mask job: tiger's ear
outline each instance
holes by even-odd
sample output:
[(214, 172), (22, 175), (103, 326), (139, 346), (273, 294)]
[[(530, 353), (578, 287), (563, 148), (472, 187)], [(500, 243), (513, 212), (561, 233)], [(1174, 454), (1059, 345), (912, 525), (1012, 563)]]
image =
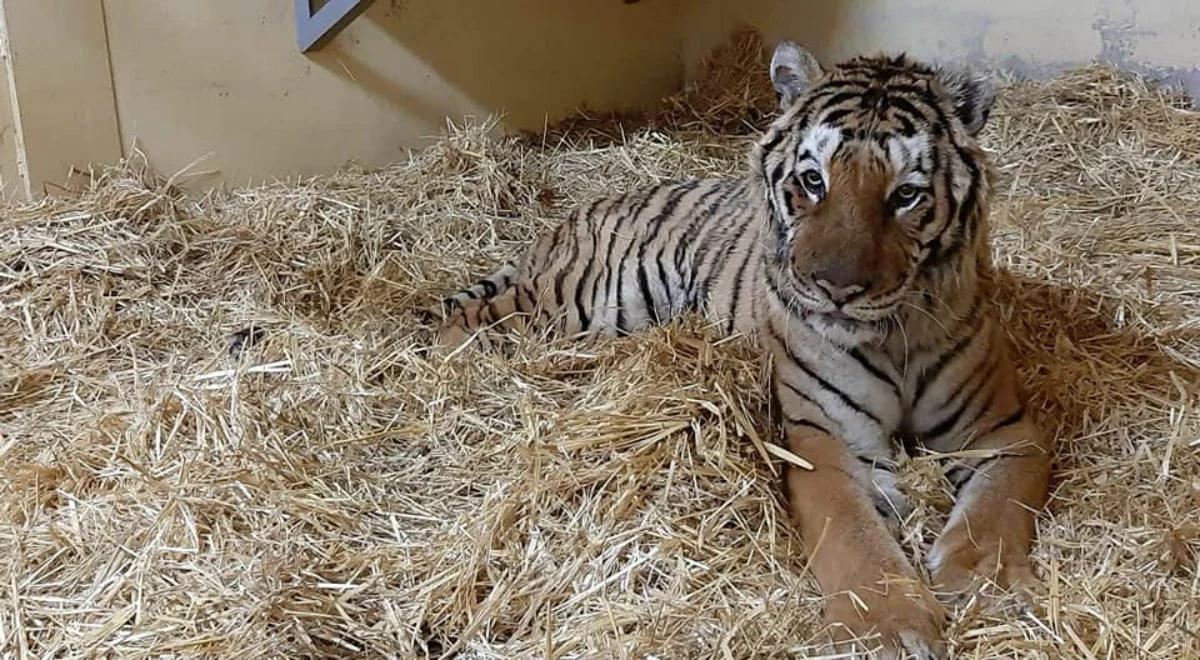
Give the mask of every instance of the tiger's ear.
[(950, 69), (938, 69), (937, 78), (956, 115), (968, 132), (974, 136), (984, 127), (997, 98), (997, 90), (992, 80), (988, 76)]
[(821, 66), (813, 55), (793, 42), (783, 41), (777, 45), (770, 62), (770, 76), (775, 89), (779, 94), (781, 108), (787, 109), (823, 72)]

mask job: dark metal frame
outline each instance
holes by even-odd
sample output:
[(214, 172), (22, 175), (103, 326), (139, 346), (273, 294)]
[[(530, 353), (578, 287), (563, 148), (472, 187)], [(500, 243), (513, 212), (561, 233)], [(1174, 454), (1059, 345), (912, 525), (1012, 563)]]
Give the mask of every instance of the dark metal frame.
[(301, 52), (309, 52), (323, 47), (351, 22), (367, 9), (374, 0), (330, 0), (315, 13), (312, 9), (311, 0), (294, 0), (297, 41)]

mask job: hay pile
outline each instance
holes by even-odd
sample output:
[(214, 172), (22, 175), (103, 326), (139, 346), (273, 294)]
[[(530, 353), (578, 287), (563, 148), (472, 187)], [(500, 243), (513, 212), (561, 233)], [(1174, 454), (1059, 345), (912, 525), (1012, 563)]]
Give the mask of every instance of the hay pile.
[[(719, 344), (695, 321), (621, 340), (520, 345), (513, 355), (440, 362), (423, 354), (428, 335), (408, 310), (491, 265), (583, 199), (661, 177), (736, 172), (748, 137), (729, 120), (728, 107), (757, 122), (767, 110), (754, 82), (733, 82), (731, 96), (682, 95), (657, 120), (606, 143), (589, 126), (561, 127), (543, 139), (489, 138), (489, 124), (454, 129), (408, 163), (189, 199), (137, 159), (100, 173), (81, 194), (3, 210), (0, 231), (0, 643), (4, 655), (398, 656), (537, 657), (768, 657), (815, 652), (820, 602), (756, 439), (766, 438), (762, 367), (739, 341)], [(1010, 85), (985, 139), (1004, 175), (994, 215), (997, 259), (1007, 270), (1003, 308), (1035, 399), (1060, 441), (1054, 495), (1034, 557), (1049, 589), (1036, 612), (996, 614), (961, 610), (949, 634), (959, 657), (1194, 657), (1200, 653), (1200, 446), (1200, 114), (1141, 82), (1095, 67), (1047, 83)], [(906, 462), (906, 483), (925, 503), (905, 528), (905, 545), (920, 558), (942, 517), (948, 495), (919, 455)], [(732, 55), (757, 60), (757, 43), (745, 41)]]

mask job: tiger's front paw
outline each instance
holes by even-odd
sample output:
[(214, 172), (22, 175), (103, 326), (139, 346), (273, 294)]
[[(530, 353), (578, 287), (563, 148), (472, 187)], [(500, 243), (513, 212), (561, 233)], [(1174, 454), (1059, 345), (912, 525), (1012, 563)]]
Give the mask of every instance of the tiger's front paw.
[(1007, 595), (1015, 596), (1025, 603), (1032, 602), (1041, 590), (1042, 584), (1035, 576), (1031, 568), (1028, 545), (997, 535), (981, 535), (982, 538), (973, 537), (964, 526), (956, 526), (943, 533), (934, 544), (928, 556), (928, 563), (934, 587), (948, 596), (950, 600), (962, 600), (975, 595), (983, 596), (987, 604), (994, 604)]
[(829, 600), (825, 616), (836, 646), (859, 657), (940, 659), (946, 657), (945, 645), (942, 639), (942, 630), (945, 618), (944, 611), (931, 592), (922, 583), (910, 578), (896, 578), (868, 587), (862, 587), (836, 595)]

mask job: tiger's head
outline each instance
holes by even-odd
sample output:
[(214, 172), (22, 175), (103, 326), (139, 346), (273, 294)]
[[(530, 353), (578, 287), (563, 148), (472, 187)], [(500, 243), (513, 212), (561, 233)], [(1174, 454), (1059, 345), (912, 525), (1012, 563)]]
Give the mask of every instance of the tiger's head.
[(929, 67), (906, 57), (858, 57), (824, 71), (811, 54), (786, 41), (775, 50), (769, 70), (780, 99), (781, 113), (753, 149), (752, 166), (763, 183), (776, 243), (771, 272), (778, 295), (810, 325), (835, 341), (851, 344), (882, 339), (888, 328), (915, 310), (934, 315), (947, 297), (975, 284), (980, 265), (988, 260), (986, 223), (992, 169), (976, 140), (995, 100), (995, 89), (987, 79)]

